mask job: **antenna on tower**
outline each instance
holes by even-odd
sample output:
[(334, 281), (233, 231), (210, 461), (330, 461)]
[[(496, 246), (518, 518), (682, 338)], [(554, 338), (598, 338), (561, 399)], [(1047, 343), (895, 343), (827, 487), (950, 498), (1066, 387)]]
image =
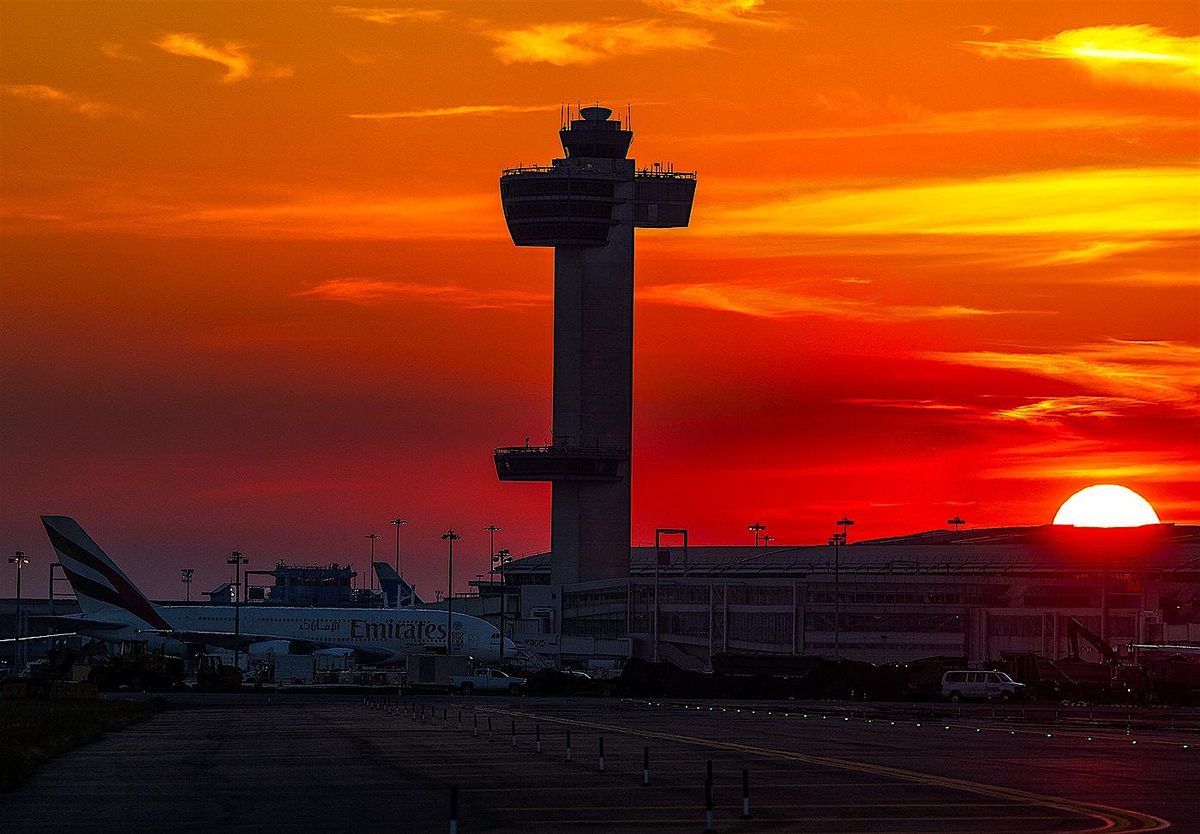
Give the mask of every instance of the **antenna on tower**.
[(631, 113), (631, 103), (627, 103), (627, 107), (626, 130), (632, 130)]

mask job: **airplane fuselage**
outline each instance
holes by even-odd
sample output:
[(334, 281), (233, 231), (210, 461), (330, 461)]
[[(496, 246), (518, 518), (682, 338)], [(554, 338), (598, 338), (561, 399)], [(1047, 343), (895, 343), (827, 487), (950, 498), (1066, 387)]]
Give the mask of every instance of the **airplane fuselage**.
[[(317, 647), (337, 647), (361, 650), (372, 655), (387, 655), (395, 660), (413, 654), (445, 651), (447, 646), (448, 614), (437, 610), (411, 609), (302, 608), (259, 605), (241, 606), (236, 628), (241, 635), (309, 643)], [(194, 606), (159, 606), (155, 609), (176, 631), (231, 634), (235, 631), (235, 606), (200, 605)], [(468, 655), (480, 660), (490, 661), (499, 658), (498, 631), (487, 622), (471, 616), (453, 614), (450, 628), (450, 653)], [(157, 646), (160, 641), (170, 650), (183, 646), (180, 642), (164, 636), (147, 634), (145, 624), (131, 623), (127, 628), (94, 632), (89, 635), (106, 640), (142, 640)]]

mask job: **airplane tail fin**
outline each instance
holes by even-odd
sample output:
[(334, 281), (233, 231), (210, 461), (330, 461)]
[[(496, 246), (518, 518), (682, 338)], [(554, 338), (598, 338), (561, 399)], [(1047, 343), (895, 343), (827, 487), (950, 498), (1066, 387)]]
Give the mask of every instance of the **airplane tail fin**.
[[(389, 607), (410, 607), (423, 601), (417, 596), (413, 587), (402, 579), (389, 563), (376, 561), (373, 566), (388, 603)], [(400, 598), (397, 605), (397, 593)]]
[(84, 614), (93, 615), (103, 613), (111, 617), (117, 608), (139, 621), (156, 628), (170, 629), (169, 625), (150, 601), (128, 578), (112, 560), (91, 538), (74, 519), (63, 516), (42, 516), (43, 525)]

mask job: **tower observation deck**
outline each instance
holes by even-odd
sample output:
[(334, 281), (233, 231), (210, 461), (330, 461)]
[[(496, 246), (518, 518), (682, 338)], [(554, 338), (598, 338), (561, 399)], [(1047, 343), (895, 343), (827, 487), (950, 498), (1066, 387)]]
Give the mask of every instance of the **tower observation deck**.
[(546, 166), (507, 169), (499, 179), (505, 220), (515, 245), (554, 247), (554, 334), (553, 439), (550, 445), (496, 448), (494, 458), (500, 480), (552, 482), (552, 585), (628, 576), (630, 545), (630, 464), (632, 411), (634, 228), (687, 227), (696, 187), (695, 173), (680, 173), (659, 165), (640, 171), (627, 155), (634, 134), (605, 107), (583, 107), (559, 132), (566, 156)]

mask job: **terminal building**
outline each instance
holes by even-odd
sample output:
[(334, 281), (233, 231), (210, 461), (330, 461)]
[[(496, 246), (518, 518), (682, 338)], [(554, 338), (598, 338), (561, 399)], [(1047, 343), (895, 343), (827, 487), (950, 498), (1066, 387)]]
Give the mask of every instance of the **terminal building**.
[[(999, 660), (1004, 653), (1034, 652), (1054, 659), (1068, 653), (1068, 621), (1073, 618), (1119, 649), (1130, 643), (1200, 644), (1200, 527), (1164, 524), (1138, 528), (1096, 529), (1051, 526), (934, 531), (836, 546), (632, 548), (627, 578), (552, 586), (548, 552), (512, 562), (504, 571), (503, 593), (508, 634), (555, 665), (579, 664), (594, 658), (659, 658), (691, 670), (711, 669), (714, 656), (724, 653), (852, 659), (878, 663), (903, 662), (937, 656), (962, 658), (972, 665)], [(1100, 659), (1085, 645), (1082, 657)]]

